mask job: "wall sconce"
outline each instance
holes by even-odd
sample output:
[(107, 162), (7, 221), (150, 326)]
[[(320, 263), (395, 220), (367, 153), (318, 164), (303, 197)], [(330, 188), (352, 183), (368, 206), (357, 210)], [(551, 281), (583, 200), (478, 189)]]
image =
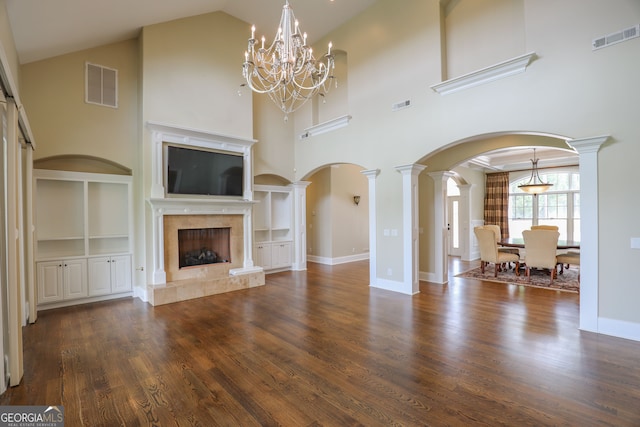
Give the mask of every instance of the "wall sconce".
[(357, 205), (359, 205), (360, 200), (360, 196), (358, 195), (354, 195), (353, 198), (354, 203)]

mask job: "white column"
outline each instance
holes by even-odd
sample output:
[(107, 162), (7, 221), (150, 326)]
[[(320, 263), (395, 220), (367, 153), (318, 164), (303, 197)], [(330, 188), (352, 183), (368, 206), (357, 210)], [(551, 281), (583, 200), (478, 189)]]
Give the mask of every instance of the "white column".
[(606, 142), (609, 136), (601, 136), (590, 138), (567, 140), (568, 144), (575, 148), (579, 155), (580, 189), (580, 226), (581, 230), (580, 267), (581, 272), (580, 293), (580, 329), (593, 332), (598, 332), (599, 296), (599, 262), (598, 255), (599, 243), (598, 234), (599, 230), (598, 221), (598, 152), (602, 144)]
[(446, 201), (447, 195), (447, 180), (454, 175), (447, 171), (427, 173), (434, 181), (434, 198), (433, 202), (434, 212), (434, 243), (433, 247), (434, 251), (434, 276), (433, 280), (437, 283), (443, 284), (448, 282), (448, 261), (447, 256), (448, 252), (447, 207)]
[(471, 190), (473, 186), (472, 184), (462, 184), (457, 186), (460, 190), (460, 205), (459, 210), (461, 217), (460, 225), (461, 225), (460, 235), (462, 239), (461, 243), (463, 247), (462, 252), (461, 260), (466, 261), (471, 261), (472, 259), (471, 249), (472, 235), (473, 231), (471, 225), (472, 211), (471, 207), (472, 203), (471, 198)]
[(150, 198), (163, 198), (165, 195), (165, 191), (163, 179), (163, 133), (156, 131), (152, 131), (152, 144), (151, 151), (152, 155), (151, 166), (151, 176), (152, 180)]
[(291, 184), (293, 191), (293, 245), (294, 255), (293, 257), (292, 270), (297, 271), (307, 270), (307, 254), (306, 213), (306, 188), (312, 182), (304, 181), (299, 181)]
[(243, 269), (253, 269), (254, 263), (252, 258), (253, 250), (253, 228), (252, 209), (250, 208), (244, 210), (243, 217), (243, 248), (244, 256)]
[(423, 165), (414, 164), (410, 165), (396, 167), (396, 170), (402, 174), (403, 182), (403, 267), (404, 293), (414, 294), (419, 293), (419, 234), (418, 211), (418, 175), (427, 167)]
[(162, 209), (154, 209), (152, 206), (153, 212), (152, 236), (153, 258), (153, 265), (152, 284), (166, 284), (166, 272), (164, 268), (164, 241), (163, 218), (164, 213)]
[(369, 269), (370, 279), (369, 277), (370, 286), (375, 287), (377, 282), (377, 227), (376, 204), (376, 179), (380, 172), (379, 168), (372, 170), (364, 170), (360, 172), (367, 177), (368, 181), (369, 219)]

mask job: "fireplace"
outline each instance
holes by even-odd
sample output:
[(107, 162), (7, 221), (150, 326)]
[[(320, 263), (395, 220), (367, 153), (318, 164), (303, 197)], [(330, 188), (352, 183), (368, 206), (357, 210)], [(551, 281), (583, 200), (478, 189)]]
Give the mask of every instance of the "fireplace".
[(178, 229), (178, 242), (179, 268), (185, 268), (210, 264), (230, 262), (230, 228), (226, 227), (222, 228), (210, 228)]
[[(258, 286), (264, 285), (264, 273), (261, 267), (253, 266), (252, 213), (253, 207), (251, 146), (257, 141), (190, 129), (148, 122), (147, 126), (152, 133), (150, 143), (150, 183), (148, 203), (150, 209), (147, 223), (150, 233), (146, 242), (148, 281), (146, 292), (142, 297), (153, 305), (157, 305)], [(167, 144), (177, 145), (185, 147), (235, 153), (243, 157), (243, 196), (177, 196), (166, 192), (167, 179), (164, 155)], [(225, 243), (206, 242), (192, 236), (185, 238), (182, 249), (178, 242), (180, 230), (197, 230), (193, 234), (219, 236)], [(217, 231), (202, 231), (211, 229)]]

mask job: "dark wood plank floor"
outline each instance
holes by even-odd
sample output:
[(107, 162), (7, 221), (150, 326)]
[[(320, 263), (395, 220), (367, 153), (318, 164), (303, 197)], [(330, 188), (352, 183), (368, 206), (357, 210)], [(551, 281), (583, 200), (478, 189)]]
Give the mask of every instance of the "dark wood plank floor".
[[(264, 426), (431, 425), (532, 426), (555, 425), (580, 426), (640, 426), (640, 343), (578, 331), (578, 294), (451, 278), (449, 285), (421, 284), (421, 294), (411, 297), (368, 287), (368, 263), (360, 262), (332, 267), (310, 264), (308, 272), (289, 272), (267, 275), (267, 286), (153, 308), (134, 298), (41, 312), (37, 323), (24, 328), (25, 375), (22, 384), (7, 391), (0, 399), (1, 405), (64, 405), (67, 426)], [(451, 265), (454, 272), (468, 267), (460, 262)]]

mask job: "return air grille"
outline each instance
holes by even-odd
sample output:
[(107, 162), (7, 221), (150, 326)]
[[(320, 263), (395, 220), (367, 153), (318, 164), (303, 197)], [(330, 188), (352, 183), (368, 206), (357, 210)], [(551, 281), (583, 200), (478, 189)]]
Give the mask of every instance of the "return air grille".
[(117, 86), (118, 82), (117, 77), (118, 77), (117, 70), (94, 64), (86, 63), (85, 82), (85, 102), (105, 106), (116, 108), (118, 107)]
[(600, 49), (615, 44), (635, 38), (640, 37), (640, 25), (638, 25), (625, 29), (624, 29), (614, 33), (594, 39), (592, 43), (592, 50)]

